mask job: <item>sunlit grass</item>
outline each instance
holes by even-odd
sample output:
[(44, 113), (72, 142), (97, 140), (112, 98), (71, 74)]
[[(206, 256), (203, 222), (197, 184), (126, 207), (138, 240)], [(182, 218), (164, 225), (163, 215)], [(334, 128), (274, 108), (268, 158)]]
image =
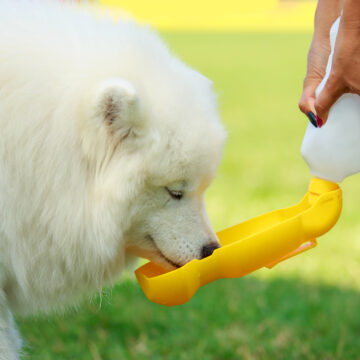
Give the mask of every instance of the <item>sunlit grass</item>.
[[(281, 264), (270, 270), (262, 270), (242, 279), (222, 280), (201, 289), (189, 303), (181, 307), (167, 308), (150, 303), (143, 295), (137, 284), (128, 280), (105, 293), (100, 310), (98, 298), (84, 305), (80, 310), (64, 317), (35, 321), (19, 321), (28, 346), (26, 359), (56, 360), (155, 359), (213, 360), (237, 359), (358, 359), (360, 352), (360, 311), (360, 252), (359, 219), (360, 177), (356, 176), (344, 182), (344, 209), (340, 221), (330, 233), (319, 239), (319, 245), (316, 249)], [(206, 195), (209, 212), (216, 231), (264, 212), (295, 204), (305, 194), (310, 177), (308, 170), (298, 151), (308, 120), (296, 109), (305, 70), (306, 54), (311, 34), (199, 34), (169, 33), (164, 35), (171, 47), (188, 63), (212, 79), (218, 93), (221, 113), (229, 133), (225, 154), (218, 176)]]

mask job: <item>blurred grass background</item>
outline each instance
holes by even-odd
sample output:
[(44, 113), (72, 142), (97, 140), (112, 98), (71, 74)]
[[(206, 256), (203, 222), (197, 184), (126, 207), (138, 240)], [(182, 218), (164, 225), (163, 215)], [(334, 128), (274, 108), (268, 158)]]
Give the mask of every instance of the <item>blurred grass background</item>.
[(253, 31), (274, 30), (294, 31), (311, 29), (316, 3), (311, 0), (259, 0), (255, 1), (233, 0), (211, 1), (199, 0), (195, 1), (191, 0), (174, 1), (162, 0), (99, 0), (100, 5), (106, 9), (110, 9), (112, 14), (115, 18), (125, 13), (135, 17), (140, 22), (150, 24), (161, 30), (202, 31), (216, 30), (221, 32), (230, 31), (249, 30)]
[[(318, 248), (280, 264), (271, 270), (264, 269), (242, 279), (221, 280), (200, 289), (190, 302), (182, 306), (167, 308), (148, 302), (133, 278), (127, 278), (103, 294), (83, 303), (80, 308), (65, 315), (34, 319), (17, 319), (25, 340), (24, 359), (48, 360), (169, 359), (179, 360), (268, 359), (360, 359), (360, 225), (359, 221), (360, 177), (355, 176), (343, 182), (344, 210), (339, 222), (331, 232), (319, 239)], [(219, 98), (220, 111), (229, 135), (224, 157), (216, 179), (207, 194), (208, 209), (215, 229), (219, 230), (264, 212), (295, 204), (305, 194), (310, 177), (307, 167), (298, 152), (308, 120), (298, 111), (297, 104), (305, 71), (307, 51), (311, 40), (312, 13), (308, 13), (299, 28), (269, 25), (255, 31), (246, 27), (232, 30), (208, 26), (197, 30), (187, 26), (181, 29), (158, 26), (171, 49), (187, 63), (212, 79)], [(313, 9), (315, 4), (300, 2), (299, 6), (305, 5)], [(250, 16), (255, 16), (257, 9), (248, 9)], [(276, 7), (296, 5), (275, 3)], [(263, 6), (265, 12), (275, 8)], [(132, 4), (145, 3), (135, 0)]]

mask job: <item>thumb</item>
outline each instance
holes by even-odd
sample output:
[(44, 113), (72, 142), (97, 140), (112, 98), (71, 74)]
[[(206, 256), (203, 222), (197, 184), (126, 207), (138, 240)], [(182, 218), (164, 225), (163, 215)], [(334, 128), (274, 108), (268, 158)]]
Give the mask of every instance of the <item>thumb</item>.
[(340, 81), (336, 79), (330, 75), (323, 89), (320, 93), (318, 97), (316, 98), (314, 106), (316, 111), (317, 116), (321, 119), (324, 124), (327, 120), (329, 111), (331, 107), (336, 101), (340, 96), (346, 92), (346, 86)]

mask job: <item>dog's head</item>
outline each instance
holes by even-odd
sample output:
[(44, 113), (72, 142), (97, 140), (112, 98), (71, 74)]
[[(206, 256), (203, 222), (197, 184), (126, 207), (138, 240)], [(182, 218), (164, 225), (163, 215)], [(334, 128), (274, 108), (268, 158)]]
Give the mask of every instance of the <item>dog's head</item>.
[(225, 139), (225, 132), (218, 118), (215, 98), (210, 81), (194, 71), (182, 66), (182, 71), (168, 78), (158, 79), (157, 83), (146, 81), (152, 86), (146, 86), (134, 77), (133, 81), (116, 78), (103, 82), (97, 89), (92, 99), (91, 114), (92, 123), (87, 132), (91, 131), (93, 135), (84, 136), (83, 147), (89, 159), (89, 163), (96, 164), (97, 173), (103, 173), (101, 182), (103, 187), (111, 191), (111, 202), (122, 204), (121, 218), (127, 218), (124, 235), (126, 252), (147, 258), (168, 267), (178, 267), (193, 259), (201, 259), (211, 254), (220, 245), (209, 222), (204, 203), (204, 193), (214, 177), (221, 158)]

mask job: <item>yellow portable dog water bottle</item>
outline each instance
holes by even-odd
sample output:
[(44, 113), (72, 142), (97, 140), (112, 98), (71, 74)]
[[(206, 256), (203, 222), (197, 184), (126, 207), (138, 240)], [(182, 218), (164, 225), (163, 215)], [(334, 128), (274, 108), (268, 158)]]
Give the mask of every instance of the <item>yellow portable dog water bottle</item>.
[(170, 271), (165, 269), (154, 263), (150, 262), (136, 270), (136, 276), (139, 283), (148, 299), (156, 303), (169, 306), (182, 304), (190, 300), (199, 287), (221, 278), (230, 278), (241, 277), (265, 266), (270, 268), (279, 262), (312, 248), (316, 245), (316, 238), (327, 232), (336, 223), (341, 211), (342, 198), (339, 186), (335, 183), (321, 179), (313, 178), (310, 183), (308, 192), (300, 203), (292, 207), (271, 212), (244, 222), (218, 233), (221, 248), (215, 250), (211, 256), (201, 260), (192, 260), (181, 268)]
[[(307, 193), (300, 203), (294, 206), (268, 213), (244, 222), (218, 233), (221, 248), (215, 250), (212, 255), (201, 260), (193, 260), (180, 268), (170, 271), (150, 262), (136, 270), (136, 277), (145, 294), (151, 301), (168, 306), (183, 304), (193, 296), (199, 287), (221, 278), (241, 277), (263, 267), (270, 268), (282, 261), (316, 246), (316, 237), (321, 236), (332, 228), (340, 215), (342, 206), (342, 194), (337, 182), (341, 182), (344, 178), (360, 171), (360, 98), (356, 95), (346, 94), (339, 99), (330, 111), (326, 126), (317, 129), (310, 123), (306, 132), (301, 150), (313, 176)], [(333, 52), (339, 23), (337, 19), (331, 30), (331, 43)], [(323, 87), (331, 69), (332, 53), (329, 58), (326, 76), (317, 91), (319, 93)]]

